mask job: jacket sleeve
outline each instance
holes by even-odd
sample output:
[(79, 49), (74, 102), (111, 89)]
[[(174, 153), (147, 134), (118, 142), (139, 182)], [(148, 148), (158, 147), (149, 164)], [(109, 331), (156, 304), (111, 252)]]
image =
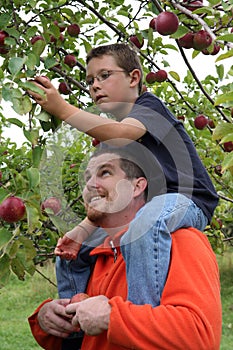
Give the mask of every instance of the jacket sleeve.
[(33, 335), (38, 344), (44, 349), (47, 350), (60, 350), (62, 345), (62, 338), (59, 338), (52, 335), (48, 334), (42, 330), (39, 324), (38, 319), (38, 313), (42, 306), (46, 303), (52, 301), (52, 299), (47, 299), (41, 304), (39, 306), (34, 312), (28, 319), (29, 324)]
[(126, 348), (137, 349), (190, 350), (219, 350), (220, 346), (221, 330), (221, 307), (219, 273), (215, 256), (208, 241), (204, 234), (194, 229), (180, 229), (172, 234), (172, 241), (171, 262), (167, 280), (161, 299), (161, 303), (158, 307), (152, 308), (151, 305), (135, 305), (118, 297), (112, 298), (109, 302), (112, 307), (108, 332), (108, 341), (115, 344)]

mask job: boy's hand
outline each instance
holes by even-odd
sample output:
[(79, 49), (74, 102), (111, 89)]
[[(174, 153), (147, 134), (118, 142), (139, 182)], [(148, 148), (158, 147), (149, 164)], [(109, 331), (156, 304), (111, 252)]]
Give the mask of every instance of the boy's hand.
[(75, 240), (68, 238), (65, 234), (64, 237), (60, 238), (59, 239), (56, 247), (54, 251), (55, 255), (59, 256), (63, 259), (70, 260), (75, 260), (81, 247), (81, 244)]
[(41, 88), (45, 93), (46, 97), (44, 98), (40, 95), (32, 91), (28, 91), (28, 92), (35, 101), (46, 111), (52, 115), (62, 120), (65, 120), (73, 114), (77, 112), (77, 108), (67, 103), (60, 94), (57, 89), (56, 89), (48, 78), (43, 76), (37, 76), (39, 77), (35, 77), (34, 84)]

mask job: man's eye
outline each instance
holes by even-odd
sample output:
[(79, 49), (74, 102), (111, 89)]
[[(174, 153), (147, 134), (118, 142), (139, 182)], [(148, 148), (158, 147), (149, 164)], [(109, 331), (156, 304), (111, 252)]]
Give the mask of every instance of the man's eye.
[(101, 172), (101, 176), (103, 176), (101, 177), (108, 176), (110, 175), (110, 171), (108, 170), (104, 170)]

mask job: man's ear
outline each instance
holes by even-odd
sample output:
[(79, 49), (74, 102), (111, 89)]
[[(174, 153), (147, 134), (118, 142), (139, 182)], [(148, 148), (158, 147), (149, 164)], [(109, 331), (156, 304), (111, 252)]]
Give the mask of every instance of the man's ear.
[(141, 177), (137, 178), (133, 180), (134, 190), (133, 196), (136, 197), (141, 196), (139, 195), (143, 194), (147, 187), (148, 183), (145, 177)]
[(135, 69), (130, 72), (131, 81), (130, 83), (131, 87), (133, 87), (139, 84), (141, 77), (141, 71), (139, 69)]

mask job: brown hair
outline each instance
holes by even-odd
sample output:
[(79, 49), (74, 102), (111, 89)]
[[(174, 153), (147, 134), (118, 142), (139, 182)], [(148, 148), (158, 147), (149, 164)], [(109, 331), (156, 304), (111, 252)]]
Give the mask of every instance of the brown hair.
[(141, 78), (138, 86), (139, 94), (141, 94), (142, 89), (143, 73), (141, 64), (137, 52), (127, 44), (123, 43), (114, 43), (116, 44), (103, 45), (92, 49), (88, 54), (86, 60), (87, 65), (90, 61), (90, 60), (94, 58), (101, 57), (104, 55), (109, 55), (113, 56), (118, 66), (124, 70), (128, 73), (135, 69), (139, 69), (141, 73)]

